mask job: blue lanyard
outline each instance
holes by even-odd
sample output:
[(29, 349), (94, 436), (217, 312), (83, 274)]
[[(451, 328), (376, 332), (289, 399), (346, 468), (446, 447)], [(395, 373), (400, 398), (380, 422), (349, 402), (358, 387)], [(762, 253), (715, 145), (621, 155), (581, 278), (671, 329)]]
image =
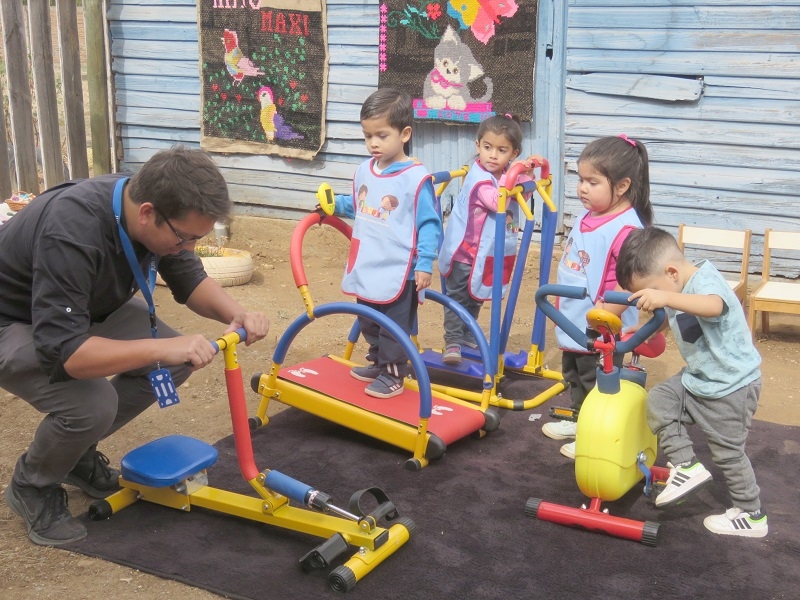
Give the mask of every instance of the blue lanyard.
[(152, 294), (155, 284), (157, 272), (158, 258), (155, 254), (149, 253), (148, 277), (146, 281), (130, 240), (121, 223), (122, 200), (124, 186), (129, 178), (122, 178), (116, 183), (113, 194), (113, 208), (118, 227), (119, 236), (127, 260), (131, 268), (137, 283), (147, 304), (150, 318), (151, 331), (153, 338), (157, 338), (157, 322), (155, 312), (155, 306)]

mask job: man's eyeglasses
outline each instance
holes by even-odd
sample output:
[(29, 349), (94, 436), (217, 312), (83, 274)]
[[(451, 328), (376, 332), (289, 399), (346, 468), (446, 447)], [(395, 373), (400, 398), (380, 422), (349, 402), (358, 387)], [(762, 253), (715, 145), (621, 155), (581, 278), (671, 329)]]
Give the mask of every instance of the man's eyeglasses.
[(159, 208), (154, 205), (155, 211), (159, 213), (178, 240), (177, 246), (182, 246), (192, 244), (200, 240), (203, 236), (193, 236), (188, 238), (184, 238)]

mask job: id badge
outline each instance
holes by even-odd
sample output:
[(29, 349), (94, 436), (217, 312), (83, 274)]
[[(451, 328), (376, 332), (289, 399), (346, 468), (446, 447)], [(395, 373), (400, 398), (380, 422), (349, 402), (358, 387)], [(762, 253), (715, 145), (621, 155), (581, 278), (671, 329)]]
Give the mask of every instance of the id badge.
[(160, 408), (164, 408), (180, 403), (177, 391), (169, 371), (164, 368), (160, 368), (153, 371), (149, 374), (149, 379)]

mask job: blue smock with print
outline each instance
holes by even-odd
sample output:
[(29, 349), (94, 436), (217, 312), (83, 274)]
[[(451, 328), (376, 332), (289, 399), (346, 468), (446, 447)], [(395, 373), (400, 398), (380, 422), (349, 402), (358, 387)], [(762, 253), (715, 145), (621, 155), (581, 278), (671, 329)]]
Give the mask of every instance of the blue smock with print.
[(422, 186), (431, 178), (425, 167), (419, 163), (413, 163), (402, 169), (388, 174), (375, 172), (375, 159), (369, 159), (359, 166), (353, 180), (353, 206), (355, 219), (346, 269), (342, 284), (343, 292), (368, 302), (377, 303), (391, 303), (401, 294), (415, 257), (417, 231), (416, 222), (417, 203)]
[[(451, 272), (454, 254), (462, 247), (472, 258), (471, 269), (469, 280), (469, 293), (475, 300), (482, 301), (492, 300), (494, 246), (496, 235), (496, 218), (505, 220), (506, 214), (499, 215), (495, 212), (488, 212), (479, 233), (477, 247), (467, 247), (465, 240), (470, 214), (470, 201), (474, 189), (481, 184), (490, 183), (497, 189), (499, 181), (476, 161), (467, 174), (460, 191), (453, 205), (438, 260), (440, 270), (445, 277)], [(505, 234), (502, 297), (506, 293), (517, 251), (517, 236), (504, 228)]]
[[(591, 231), (581, 232), (581, 222), (590, 212), (583, 212), (572, 229), (558, 269), (557, 282), (561, 284), (586, 288), (589, 295), (583, 299), (558, 298), (557, 307), (571, 322), (580, 328), (586, 328), (586, 316), (605, 290), (600, 289), (603, 283), (612, 248), (618, 235), (627, 228), (641, 228), (642, 224), (635, 210), (631, 208), (619, 213), (616, 217)], [(556, 338), (560, 348), (575, 352), (589, 353), (587, 348), (580, 346), (560, 328), (555, 327)], [(624, 329), (635, 325), (638, 321), (638, 310), (634, 307), (630, 307), (623, 312), (621, 316)]]

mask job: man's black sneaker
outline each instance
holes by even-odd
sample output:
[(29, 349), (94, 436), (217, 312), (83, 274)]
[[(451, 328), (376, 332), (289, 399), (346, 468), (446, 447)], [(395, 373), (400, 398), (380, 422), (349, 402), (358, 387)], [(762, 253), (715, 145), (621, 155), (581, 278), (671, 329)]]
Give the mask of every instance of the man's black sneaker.
[(23, 486), (19, 486), (12, 481), (8, 486), (5, 493), (6, 501), (10, 508), (25, 520), (28, 530), (28, 535), (31, 541), (37, 544), (45, 546), (59, 546), (83, 539), (87, 534), (86, 528), (72, 516), (68, 509), (68, 500), (66, 490), (59, 485), (38, 488)]
[(79, 488), (92, 498), (103, 498), (120, 489), (118, 481), (120, 474), (119, 470), (110, 467), (108, 458), (102, 453), (96, 450), (96, 444), (89, 448), (69, 474), (65, 477), (64, 482)]

